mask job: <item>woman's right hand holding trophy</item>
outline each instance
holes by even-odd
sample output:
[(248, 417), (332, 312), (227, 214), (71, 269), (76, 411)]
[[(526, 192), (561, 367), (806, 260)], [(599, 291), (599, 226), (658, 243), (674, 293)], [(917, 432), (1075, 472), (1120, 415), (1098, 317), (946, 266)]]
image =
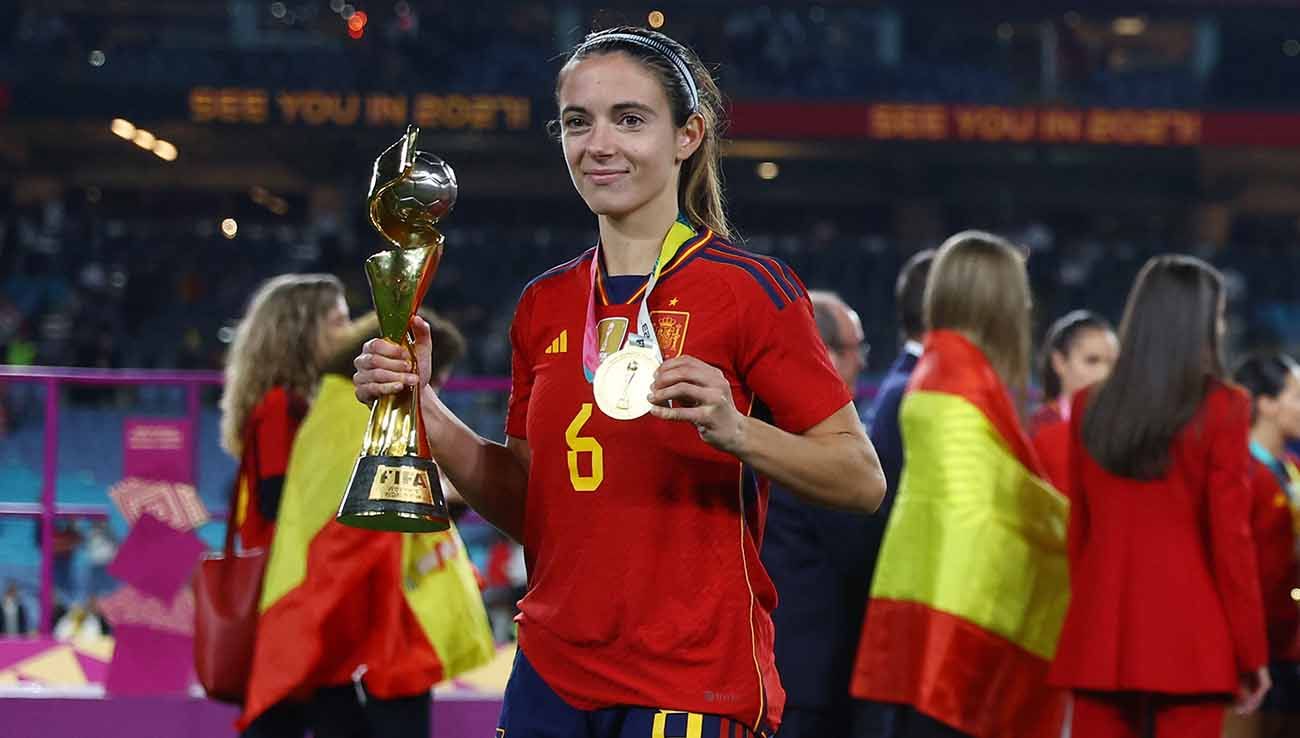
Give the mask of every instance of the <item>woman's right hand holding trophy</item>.
[(412, 367), (412, 352), (408, 352), (407, 348), (383, 338), (372, 339), (365, 344), (362, 352), (353, 362), (357, 370), (353, 377), (356, 397), (364, 404), (370, 404), (381, 396), (395, 394), (405, 387), (428, 386), (432, 348), (429, 324), (417, 315), (412, 319), (410, 327), (414, 340), (412, 348), (416, 366)]

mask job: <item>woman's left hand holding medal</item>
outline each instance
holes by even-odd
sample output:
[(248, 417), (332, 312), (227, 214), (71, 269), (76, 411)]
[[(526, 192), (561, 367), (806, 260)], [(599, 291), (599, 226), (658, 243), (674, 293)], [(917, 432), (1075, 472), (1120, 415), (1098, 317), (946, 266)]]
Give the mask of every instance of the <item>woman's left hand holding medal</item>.
[(745, 417), (735, 407), (730, 384), (721, 370), (689, 355), (683, 355), (664, 362), (656, 372), (649, 397), (652, 416), (666, 420), (690, 422), (696, 426), (702, 440), (714, 447), (727, 453), (738, 454), (742, 446)]

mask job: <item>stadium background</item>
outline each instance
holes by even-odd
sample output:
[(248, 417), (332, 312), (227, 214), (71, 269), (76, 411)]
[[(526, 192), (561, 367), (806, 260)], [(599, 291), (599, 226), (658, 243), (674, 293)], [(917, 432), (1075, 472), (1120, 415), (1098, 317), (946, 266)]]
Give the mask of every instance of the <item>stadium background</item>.
[[(432, 0), (214, 0), (210, 2), (22, 0), (0, 9), (0, 364), (0, 550), (0, 580), (14, 579), (31, 608), (39, 606), (41, 490), (51, 488), (61, 525), (106, 516), (119, 541), (125, 526), (106, 493), (122, 476), (122, 421), (132, 416), (197, 416), (196, 486), (208, 509), (222, 514), (234, 466), (217, 448), (217, 388), (207, 374), (185, 375), (204, 384), (84, 385), (22, 376), (34, 366), (214, 371), (246, 299), (261, 279), (284, 271), (329, 271), (345, 279), (354, 315), (370, 307), (360, 262), (380, 246), (362, 211), (371, 161), (411, 120), (425, 129), (422, 146), (449, 159), (459, 175), (460, 201), (445, 225), (447, 252), (426, 303), (459, 324), (471, 342), (449, 400), (480, 432), (500, 437), (509, 356), (505, 331), (522, 284), (593, 242), (594, 221), (574, 193), (545, 125), (554, 115), (552, 84), (564, 51), (588, 30), (624, 22), (655, 26), (695, 47), (714, 69), (733, 112), (724, 166), (731, 211), (745, 246), (789, 261), (809, 286), (837, 290), (861, 315), (872, 350), (863, 393), (896, 353), (893, 278), (906, 256), (961, 228), (987, 228), (1028, 247), (1038, 330), (1069, 309), (1087, 306), (1115, 320), (1136, 270), (1151, 253), (1197, 253), (1226, 271), (1230, 287), (1230, 352), (1300, 343), (1300, 85), (1300, 2), (1000, 2), (996, 10), (963, 3), (735, 2), (439, 2)], [(101, 589), (82, 546), (72, 556), (71, 599)], [(211, 543), (222, 536), (220, 520), (200, 530)], [(51, 390), (58, 395), (57, 421), (47, 415)]]

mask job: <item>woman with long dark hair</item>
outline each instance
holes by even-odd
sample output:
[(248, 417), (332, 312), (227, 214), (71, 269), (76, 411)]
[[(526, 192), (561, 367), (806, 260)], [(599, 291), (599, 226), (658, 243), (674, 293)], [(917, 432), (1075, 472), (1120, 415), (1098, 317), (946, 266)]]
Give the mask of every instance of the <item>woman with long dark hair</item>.
[(1222, 278), (1212, 267), (1193, 257), (1168, 255), (1151, 258), (1141, 271), (1130, 294), (1120, 330), (1120, 355), (1109, 378), (1076, 396), (1071, 419), (1070, 605), (1052, 670), (1052, 681), (1073, 691), (1072, 734), (1090, 737), (1218, 738), (1225, 709), (1234, 698), (1238, 710), (1253, 711), (1269, 687), (1264, 622), (1251, 535), (1248, 443), (1250, 403), (1241, 391), (1225, 383), (1221, 351), (1224, 304)]
[(427, 325), (416, 320), (416, 367), (403, 346), (372, 340), (356, 362), (357, 398), (367, 402), (407, 384), (420, 385), (423, 426), (434, 458), (469, 504), (500, 529), (523, 543), (529, 572), (528, 591), (520, 602), (518, 656), (506, 691), (498, 733), (511, 738), (691, 735), (712, 738), (768, 733), (778, 725), (785, 696), (774, 668), (772, 612), (776, 593), (758, 558), (769, 478), (809, 501), (870, 511), (884, 495), (883, 475), (847, 391), (820, 342), (806, 290), (787, 265), (731, 246), (718, 168), (721, 97), (707, 69), (690, 49), (656, 31), (626, 27), (591, 34), (575, 49), (559, 73), (557, 130), (573, 185), (598, 221), (599, 244), (529, 282), (520, 298), (511, 332), (512, 380), (505, 445), (485, 439), (467, 427), (425, 386), (430, 343)]

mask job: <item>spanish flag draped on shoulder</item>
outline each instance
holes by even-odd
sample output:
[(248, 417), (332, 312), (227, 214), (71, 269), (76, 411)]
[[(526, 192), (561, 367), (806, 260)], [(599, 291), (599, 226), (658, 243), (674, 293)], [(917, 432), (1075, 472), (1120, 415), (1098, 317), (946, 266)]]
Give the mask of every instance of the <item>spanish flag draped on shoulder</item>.
[(241, 728), (282, 699), (306, 699), (317, 687), (349, 684), (358, 672), (369, 694), (382, 699), (413, 696), (429, 690), (434, 684), (487, 662), (494, 654), (493, 641), (472, 566), (456, 529), (436, 534), (406, 534), (366, 531), (341, 525), (333, 519), (360, 448), (369, 409), (355, 400), (350, 379), (327, 374), (294, 442), (264, 582), (253, 667)]
[(1064, 695), (1045, 684), (1069, 597), (1066, 551), (1067, 499), (1050, 485), (1019, 420), (1009, 394), (981, 350), (957, 332), (935, 330), (929, 334), (899, 411), (906, 460), (874, 577), (851, 689), (856, 698), (905, 704), (960, 731), (981, 738), (1035, 738), (1060, 735)]

